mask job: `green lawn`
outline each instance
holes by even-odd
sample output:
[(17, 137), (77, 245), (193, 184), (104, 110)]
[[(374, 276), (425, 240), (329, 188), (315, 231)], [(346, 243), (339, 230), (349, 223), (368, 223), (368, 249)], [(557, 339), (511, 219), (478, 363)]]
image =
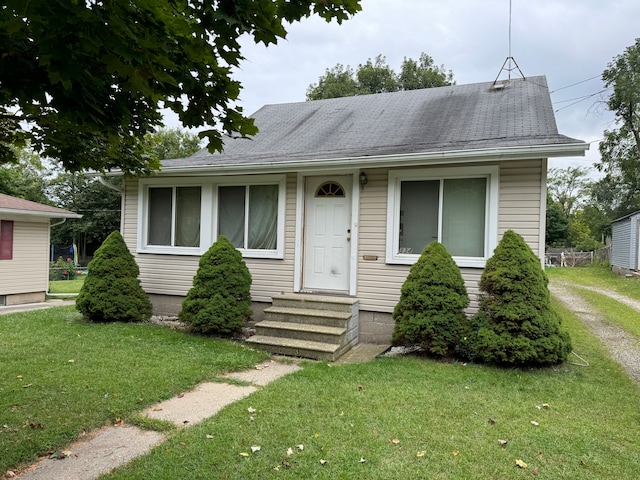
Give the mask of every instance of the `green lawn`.
[(120, 418), (128, 421), (135, 418), (135, 412), (224, 372), (247, 369), (266, 356), (235, 342), (204, 338), (149, 324), (90, 324), (83, 322), (73, 307), (58, 307), (45, 310), (0, 316), (0, 473), (15, 467), (21, 462), (32, 461), (49, 450), (58, 448), (77, 438), (84, 431), (89, 431)]
[(591, 266), (587, 267), (565, 268), (550, 268), (545, 270), (550, 279), (556, 279), (560, 281), (566, 281), (580, 285), (605, 287), (626, 295), (632, 298), (640, 300), (640, 279), (636, 278), (628, 278), (619, 276), (613, 273), (610, 267), (604, 266)]
[(79, 293), (82, 286), (84, 282), (85, 276), (80, 276), (73, 280), (67, 280), (49, 281), (49, 292), (56, 294), (66, 294)]
[[(332, 366), (322, 362), (307, 365), (304, 370), (273, 383), (253, 395), (224, 409), (221, 413), (199, 425), (171, 434), (168, 441), (107, 478), (124, 479), (214, 479), (263, 479), (276, 478), (363, 479), (418, 478), (441, 479), (507, 479), (518, 478), (579, 479), (640, 478), (640, 388), (629, 380), (619, 365), (612, 361), (602, 346), (571, 313), (557, 305), (571, 333), (575, 350), (589, 361), (589, 368), (568, 363), (555, 368), (535, 370), (501, 369), (471, 364), (441, 363), (421, 358), (379, 359), (367, 364)], [(516, 459), (528, 464), (524, 470), (516, 465)], [(252, 446), (261, 448), (252, 453)]]

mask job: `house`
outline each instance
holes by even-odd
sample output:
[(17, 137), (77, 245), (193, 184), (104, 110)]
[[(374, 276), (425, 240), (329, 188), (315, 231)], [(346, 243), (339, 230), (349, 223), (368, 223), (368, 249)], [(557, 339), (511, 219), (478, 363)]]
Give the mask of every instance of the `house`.
[[(436, 239), (444, 244), (461, 269), (472, 302), (470, 314), (477, 305), (478, 282), (484, 266), (505, 230), (512, 229), (520, 233), (540, 258), (544, 258), (547, 158), (585, 155), (588, 143), (558, 134), (545, 76), (523, 79), (265, 106), (252, 115), (260, 131), (253, 139), (225, 139), (224, 153), (211, 154), (205, 149), (188, 158), (162, 161), (162, 172), (149, 178), (125, 179), (123, 234), (141, 269), (140, 278), (158, 313), (175, 314), (192, 283), (200, 255), (223, 233), (240, 249), (253, 276), (252, 297), (258, 334), (250, 340), (271, 345), (272, 351), (309, 356), (308, 342), (323, 352), (316, 357), (331, 359), (356, 342), (388, 343), (393, 329), (392, 313), (409, 270), (427, 244)], [(338, 337), (339, 350), (321, 346)]]
[(610, 262), (613, 269), (617, 273), (629, 273), (632, 271), (640, 271), (640, 211), (639, 211), (612, 221), (612, 237)]
[(14, 305), (26, 303), (43, 302), (48, 288), (50, 229), (50, 218), (64, 221), (68, 218), (80, 218), (81, 215), (62, 209), (6, 195), (0, 193), (0, 305)]

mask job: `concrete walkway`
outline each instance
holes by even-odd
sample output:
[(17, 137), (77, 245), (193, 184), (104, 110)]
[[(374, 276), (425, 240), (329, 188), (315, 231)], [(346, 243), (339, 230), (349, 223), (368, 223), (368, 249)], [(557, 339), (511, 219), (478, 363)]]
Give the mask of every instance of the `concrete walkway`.
[[(135, 458), (144, 454), (165, 440), (165, 436), (159, 432), (142, 430), (134, 426), (124, 424), (103, 428), (88, 435), (61, 452), (63, 458), (44, 458), (15, 477), (21, 480), (91, 480), (120, 466)], [(258, 365), (252, 370), (224, 375), (220, 380), (231, 379), (250, 383), (251, 385), (242, 386), (221, 382), (202, 383), (192, 390), (165, 401), (142, 412), (142, 414), (151, 418), (171, 421), (180, 428), (196, 424), (220, 411), (224, 407), (253, 393), (261, 387), (283, 376), (301, 369), (300, 365), (280, 363), (271, 359)]]
[[(161, 432), (143, 430), (132, 425), (122, 424), (102, 428), (90, 433), (60, 452), (56, 458), (45, 457), (19, 474), (7, 472), (4, 477), (24, 480), (92, 480), (148, 452), (167, 438)], [(275, 380), (301, 369), (299, 365), (292, 363), (284, 363), (275, 359), (260, 363), (250, 370), (222, 375), (219, 382), (206, 382), (189, 391), (144, 410), (141, 414), (150, 418), (173, 422), (179, 429), (194, 425), (216, 414), (224, 407), (249, 395)], [(370, 361), (387, 350), (389, 345), (358, 344), (334, 363), (337, 364), (362, 363)], [(41, 303), (0, 307), (0, 315), (72, 304), (76, 300), (54, 300)], [(247, 383), (248, 385), (225, 384), (226, 379)]]

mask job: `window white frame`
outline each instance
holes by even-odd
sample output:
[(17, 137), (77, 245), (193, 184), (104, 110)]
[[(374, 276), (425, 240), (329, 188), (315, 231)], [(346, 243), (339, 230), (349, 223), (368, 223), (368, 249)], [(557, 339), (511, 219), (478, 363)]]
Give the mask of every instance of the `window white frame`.
[[(218, 237), (218, 200), (217, 196), (218, 186), (278, 185), (277, 241), (275, 250), (238, 249), (245, 258), (265, 258), (284, 259), (285, 214), (286, 198), (286, 175), (252, 175), (250, 176), (179, 178), (181, 177), (140, 179), (138, 190), (138, 226), (137, 253), (181, 255), (203, 255)], [(175, 187), (184, 187), (186, 186), (201, 186), (201, 192), (200, 247), (181, 247), (148, 245), (148, 227), (149, 197), (148, 193), (150, 188)], [(175, 217), (172, 211), (172, 219)]]
[[(260, 175), (262, 176), (232, 177), (228, 177), (217, 179), (214, 188), (214, 200), (212, 220), (212, 235), (214, 239), (218, 237), (218, 187), (229, 186), (241, 186), (248, 187), (254, 185), (278, 185), (277, 235), (276, 248), (271, 250), (259, 249), (251, 249), (237, 248), (245, 258), (269, 258), (284, 259), (284, 250), (286, 191), (286, 175)], [(248, 214), (249, 202), (245, 201), (245, 239), (248, 238)], [(244, 195), (249, 195), (246, 191)]]
[[(459, 267), (483, 268), (497, 244), (498, 216), (499, 166), (473, 166), (469, 167), (439, 168), (400, 170), (389, 171), (388, 184), (386, 258), (386, 262), (390, 264), (402, 264), (411, 265), (417, 261), (421, 252), (413, 253), (399, 253), (401, 184), (404, 181), (421, 181), (436, 180), (440, 181), (442, 190), (442, 181), (450, 179), (481, 178), (487, 178), (485, 213), (484, 253), (482, 257), (467, 257), (457, 256), (453, 257)], [(442, 206), (443, 200), (441, 191), (439, 196), (438, 217), (438, 241), (442, 241)]]

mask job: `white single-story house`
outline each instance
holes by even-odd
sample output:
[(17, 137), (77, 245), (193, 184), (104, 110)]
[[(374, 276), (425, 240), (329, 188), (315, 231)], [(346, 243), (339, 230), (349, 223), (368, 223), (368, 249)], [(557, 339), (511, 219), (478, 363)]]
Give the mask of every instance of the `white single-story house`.
[(612, 223), (611, 257), (610, 262), (614, 271), (624, 274), (632, 271), (636, 272), (640, 271), (640, 211), (616, 219)]
[(81, 215), (62, 209), (6, 195), (0, 193), (0, 305), (14, 305), (26, 303), (43, 302), (48, 289), (49, 273), (50, 219), (61, 221), (71, 218), (81, 218)]
[[(472, 302), (469, 312), (477, 308), (478, 283), (482, 270), (502, 235), (508, 228), (517, 231), (540, 257), (544, 257), (547, 158), (584, 155), (589, 144), (558, 133), (545, 76), (521, 79), (265, 106), (252, 115), (260, 132), (251, 139), (225, 139), (223, 153), (211, 154), (205, 149), (187, 158), (162, 161), (162, 171), (148, 178), (125, 179), (123, 234), (140, 267), (142, 285), (151, 297), (156, 313), (175, 314), (191, 285), (200, 257), (220, 235), (225, 235), (240, 250), (253, 277), (252, 297), (258, 334), (250, 339), (278, 352), (312, 356), (306, 347), (319, 349), (318, 358), (333, 358), (357, 342), (388, 343), (393, 329), (392, 313), (409, 270), (427, 244), (436, 239), (443, 243), (460, 267)], [(337, 351), (320, 345), (339, 335)], [(332, 313), (323, 318), (318, 310)]]

